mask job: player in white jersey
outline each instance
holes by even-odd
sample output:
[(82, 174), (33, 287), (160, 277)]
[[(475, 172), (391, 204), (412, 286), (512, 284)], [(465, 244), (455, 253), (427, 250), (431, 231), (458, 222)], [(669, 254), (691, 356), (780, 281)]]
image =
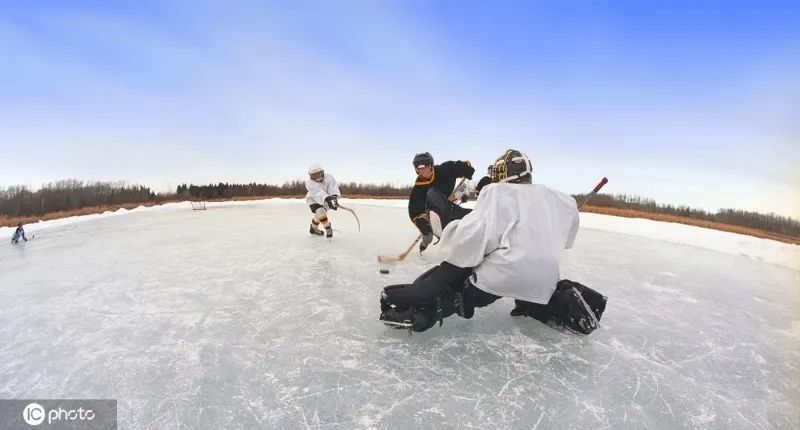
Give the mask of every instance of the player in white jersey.
[[(324, 234), (327, 238), (331, 238), (333, 234), (332, 227), (328, 218), (327, 210), (337, 210), (339, 206), (338, 199), (341, 195), (338, 183), (332, 174), (326, 174), (323, 169), (318, 163), (310, 166), (308, 173), (310, 178), (306, 180), (306, 190), (307, 188), (306, 200), (311, 210), (314, 215), (311, 221), (309, 234), (322, 236)], [(325, 231), (320, 230), (320, 224)]]

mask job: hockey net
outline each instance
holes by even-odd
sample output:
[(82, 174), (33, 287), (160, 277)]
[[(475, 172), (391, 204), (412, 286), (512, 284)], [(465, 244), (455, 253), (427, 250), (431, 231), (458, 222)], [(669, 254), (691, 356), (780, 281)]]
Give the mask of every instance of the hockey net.
[(191, 206), (193, 210), (206, 210), (206, 202), (204, 201), (191, 201)]

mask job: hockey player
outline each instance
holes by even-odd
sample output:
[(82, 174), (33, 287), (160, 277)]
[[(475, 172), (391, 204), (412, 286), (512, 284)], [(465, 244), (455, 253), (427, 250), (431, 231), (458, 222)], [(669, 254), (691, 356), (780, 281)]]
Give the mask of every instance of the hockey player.
[[(447, 201), (451, 210), (448, 216), (460, 217), (469, 212), (468, 209), (461, 208), (449, 201), (449, 197), (453, 192), (458, 178), (464, 178), (471, 179), (474, 171), (469, 161), (447, 161), (439, 165), (434, 165), (434, 160), (430, 152), (416, 154), (413, 160), (414, 169), (418, 175), (410, 195), (408, 207), (409, 216), (422, 235), (422, 240), (419, 247), (421, 253), (429, 246), (433, 239), (433, 233), (428, 214), (426, 209), (431, 199), (437, 202)], [(446, 222), (442, 220), (443, 227)]]
[(26, 243), (28, 240), (24, 231), (23, 225), (20, 221), (20, 223), (18, 223), (17, 227), (12, 237), (11, 242), (14, 244), (18, 243), (20, 238), (22, 238)]
[[(454, 313), (468, 319), (473, 316), (475, 308), (487, 306), (503, 296), (518, 300), (512, 316), (530, 316), (544, 322), (558, 324), (587, 335), (596, 328), (605, 308), (605, 297), (582, 285), (568, 280), (559, 281), (559, 260), (563, 249), (571, 247), (577, 233), (579, 220), (576, 202), (571, 196), (543, 185), (532, 185), (530, 158), (516, 150), (508, 150), (498, 158), (494, 166), (492, 186), (484, 190), (473, 211), (459, 220), (452, 220), (444, 230), (442, 238), (445, 258), (441, 264), (427, 271), (411, 284), (392, 285), (384, 288), (381, 297), (381, 320), (388, 325), (407, 328), (414, 331), (424, 331)], [(437, 211), (442, 208), (433, 206), (430, 210)]]
[[(312, 219), (309, 232), (313, 235), (323, 236), (323, 234), (328, 238), (332, 237), (333, 231), (327, 215), (327, 210), (338, 210), (338, 199), (341, 195), (338, 183), (331, 174), (326, 174), (323, 169), (319, 164), (313, 164), (308, 171), (309, 177), (306, 181), (306, 187), (307, 191), (306, 200), (309, 205), (311, 211), (314, 215)], [(320, 224), (324, 228), (325, 232), (319, 229)]]
[(476, 199), (480, 194), (481, 190), (487, 185), (493, 183), (491, 178), (494, 164), (490, 164), (487, 169), (487, 175), (480, 179), (476, 187)]

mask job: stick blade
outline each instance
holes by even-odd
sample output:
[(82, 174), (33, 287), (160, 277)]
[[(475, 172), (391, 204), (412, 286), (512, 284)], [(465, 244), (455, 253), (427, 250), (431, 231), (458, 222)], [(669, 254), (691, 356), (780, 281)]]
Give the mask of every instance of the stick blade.
[(401, 261), (401, 258), (400, 258), (396, 256), (385, 256), (381, 255), (376, 258), (378, 258), (378, 262), (384, 264), (393, 264), (397, 263)]

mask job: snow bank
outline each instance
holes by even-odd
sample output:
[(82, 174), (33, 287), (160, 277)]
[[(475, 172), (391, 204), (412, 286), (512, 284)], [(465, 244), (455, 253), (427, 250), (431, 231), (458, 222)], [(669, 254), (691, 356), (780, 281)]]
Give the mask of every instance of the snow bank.
[(581, 227), (595, 229), (681, 244), (700, 247), (736, 255), (742, 255), (762, 261), (783, 266), (796, 270), (800, 270), (800, 246), (756, 237), (675, 223), (657, 221), (638, 218), (627, 218), (591, 213), (581, 213)]
[[(177, 209), (182, 210), (191, 209), (189, 200), (184, 202), (167, 203), (159, 205), (149, 206), (141, 206), (131, 209), (127, 209), (121, 208), (114, 211), (107, 211), (97, 214), (74, 216), (52, 220), (42, 221), (26, 224), (24, 226), (26, 234), (29, 237), (39, 231), (55, 227), (60, 227), (101, 218), (123, 215), (130, 213), (146, 211), (174, 210)], [(263, 204), (266, 202), (281, 203), (296, 202), (298, 199), (285, 199), (277, 198), (266, 200), (232, 201), (216, 202), (207, 202), (207, 208), (214, 207), (220, 207), (230, 205), (250, 205)], [(17, 227), (0, 227), (0, 240), (10, 238)]]
[[(674, 223), (635, 218), (626, 218), (590, 213), (581, 213), (581, 227), (619, 233), (704, 248), (726, 253), (745, 256), (800, 271), (800, 246), (733, 233)], [(127, 214), (133, 212), (167, 210), (189, 210), (189, 201), (147, 207), (141, 206), (131, 210), (121, 209), (97, 214), (71, 217), (29, 224), (25, 226), (27, 236), (32, 235), (41, 230), (102, 218)], [(207, 204), (208, 208), (236, 205), (274, 205), (296, 203), (298, 199), (275, 198), (264, 200), (213, 202)], [(407, 200), (367, 199), (352, 200), (342, 199), (343, 204), (353, 203), (361, 205), (401, 208), (407, 207)], [(13, 235), (14, 227), (0, 227), (0, 239), (7, 240)], [(472, 207), (475, 202), (468, 202), (465, 207)]]

